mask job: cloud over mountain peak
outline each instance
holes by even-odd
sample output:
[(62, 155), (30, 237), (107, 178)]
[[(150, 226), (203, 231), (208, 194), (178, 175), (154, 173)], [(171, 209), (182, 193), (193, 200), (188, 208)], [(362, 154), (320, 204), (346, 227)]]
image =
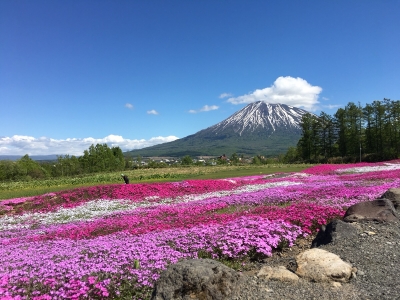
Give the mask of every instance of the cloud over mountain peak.
[(282, 76), (277, 78), (273, 84), (269, 87), (261, 89), (257, 89), (251, 93), (236, 97), (231, 97), (226, 101), (233, 104), (246, 104), (258, 101), (262, 101), (270, 103), (280, 103), (290, 105), (297, 107), (301, 107), (307, 110), (312, 111), (316, 110), (318, 103), (319, 105), (318, 97), (322, 90), (322, 88), (318, 86), (313, 86), (303, 79), (299, 77), (296, 78), (288, 76), (284, 77)]

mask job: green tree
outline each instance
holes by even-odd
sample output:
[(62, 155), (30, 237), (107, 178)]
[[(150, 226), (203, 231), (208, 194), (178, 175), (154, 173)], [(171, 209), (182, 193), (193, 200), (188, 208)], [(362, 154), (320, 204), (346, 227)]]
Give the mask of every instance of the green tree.
[[(362, 154), (370, 160), (376, 161), (377, 160), (398, 158), (400, 154), (400, 101), (393, 101), (389, 99), (385, 99), (382, 101), (376, 101), (363, 107), (359, 104), (357, 105), (352, 102), (348, 103), (345, 108), (339, 108), (336, 112), (333, 117), (321, 112), (320, 116), (316, 118), (309, 114), (303, 115), (301, 126), (302, 126), (302, 135), (297, 145), (297, 150), (298, 156), (304, 160), (313, 161), (318, 161), (320, 156), (324, 156), (325, 162), (329, 158), (339, 155), (347, 161), (357, 161), (362, 159)], [(291, 152), (287, 156), (287, 160), (294, 153), (291, 148)]]
[(6, 160), (2, 160), (1, 162), (0, 160), (0, 181), (11, 181), (20, 180), (25, 178), (27, 174), (26, 169), (15, 161)]
[(391, 101), (391, 115), (392, 113), (391, 123), (393, 127), (392, 146), (393, 151), (394, 155), (395, 158), (399, 157), (400, 153), (400, 100), (396, 100), (398, 101)]
[(301, 137), (298, 142), (297, 146), (297, 150), (299, 154), (302, 159), (307, 161), (311, 161), (312, 156), (316, 157), (318, 146), (318, 140), (317, 121), (315, 116), (309, 113), (305, 113), (302, 117), (301, 123), (302, 133)]
[(122, 151), (119, 147), (112, 147), (111, 150), (112, 156), (110, 156), (111, 163), (109, 167), (110, 171), (121, 171), (125, 169), (125, 158)]
[(79, 158), (81, 166), (85, 173), (101, 172), (110, 171), (121, 171), (125, 169), (125, 158), (121, 149), (118, 147), (109, 148), (107, 143), (101, 144), (91, 145), (88, 150), (85, 150), (83, 156)]
[(227, 158), (225, 154), (222, 154), (224, 155), (218, 157), (217, 160), (217, 164), (220, 165), (227, 165), (228, 163), (228, 162)]
[(191, 156), (187, 155), (183, 157), (181, 161), (181, 164), (184, 165), (192, 165), (193, 163), (193, 158), (192, 160)]
[(390, 159), (397, 158), (399, 154), (399, 145), (400, 147), (399, 137), (400, 127), (399, 129), (400, 105), (400, 101), (393, 101), (384, 97), (383, 103), (385, 110), (385, 115), (383, 141), (383, 157), (386, 159)]
[(137, 157), (137, 163), (139, 169), (142, 165), (142, 158), (139, 154)]
[(360, 106), (356, 106), (354, 103), (350, 102), (345, 109), (346, 113), (347, 133), (346, 140), (347, 138), (347, 146), (348, 144), (347, 151), (348, 151), (347, 156), (355, 157), (359, 157), (360, 148), (362, 143), (362, 110)]
[(262, 163), (262, 162), (259, 156), (257, 155), (256, 157), (255, 155), (252, 159), (252, 164), (259, 165), (263, 164)]
[(239, 163), (240, 161), (240, 159), (236, 152), (232, 154), (230, 158), (230, 162), (235, 165)]
[(320, 141), (319, 150), (320, 154), (326, 159), (335, 155), (335, 142), (337, 138), (335, 132), (335, 128), (333, 118), (329, 115), (323, 112), (321, 112), (318, 119), (319, 127), (319, 143)]
[(69, 176), (78, 175), (83, 173), (83, 168), (79, 159), (75, 156), (66, 155), (64, 156), (57, 156), (57, 162), (54, 166), (54, 170), (52, 173), (56, 176)]
[(347, 155), (348, 151), (347, 149), (348, 147), (347, 142), (348, 144), (347, 137), (347, 130), (346, 117), (346, 113), (344, 109), (340, 108), (339, 108), (335, 114), (334, 117), (335, 126), (337, 131), (338, 137), (337, 141), (338, 145), (339, 155), (343, 157)]
[(376, 152), (375, 137), (376, 132), (375, 131), (376, 129), (374, 125), (374, 109), (371, 104), (366, 104), (366, 105), (363, 109), (363, 116), (365, 127), (365, 136), (364, 151), (367, 153), (372, 153)]
[(281, 160), (282, 160), (283, 163), (292, 163), (299, 162), (301, 159), (296, 147), (289, 147), (289, 148), (286, 153)]
[(20, 169), (23, 170), (24, 176), (25, 174), (24, 179), (30, 180), (28, 179), (43, 179), (49, 177), (49, 175), (46, 171), (46, 170), (41, 167), (39, 163), (31, 159), (28, 154), (25, 154), (21, 159), (17, 160), (17, 164)]
[(132, 155), (129, 153), (124, 157), (125, 163), (125, 169), (133, 169), (134, 167), (134, 163)]
[(374, 127), (375, 147), (376, 153), (381, 156), (383, 156), (382, 155), (384, 151), (384, 133), (385, 113), (386, 109), (385, 108), (381, 101), (373, 101), (372, 106), (374, 110)]

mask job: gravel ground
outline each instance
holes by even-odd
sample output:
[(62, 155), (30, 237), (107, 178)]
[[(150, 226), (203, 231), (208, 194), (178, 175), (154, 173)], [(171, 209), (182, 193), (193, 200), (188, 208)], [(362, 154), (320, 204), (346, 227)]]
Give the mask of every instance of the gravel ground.
[(274, 281), (267, 281), (256, 276), (262, 266), (277, 266), (282, 265), (291, 270), (295, 270), (295, 256), (305, 250), (310, 248), (313, 237), (301, 240), (293, 247), (282, 252), (276, 253), (262, 262), (250, 264), (243, 273), (248, 277), (239, 289), (240, 292), (232, 296), (232, 300), (247, 299), (251, 300), (266, 299), (344, 299), (348, 300), (355, 299), (368, 299), (372, 300), (379, 299), (400, 299), (400, 276), (398, 270), (400, 266), (400, 222), (383, 223), (373, 222), (364, 222), (360, 223), (353, 223), (358, 229), (358, 234), (356, 238), (343, 238), (335, 242), (318, 247), (338, 255), (345, 261), (350, 262), (357, 270), (356, 276), (347, 283), (343, 283), (339, 288), (327, 283), (313, 283), (300, 279), (298, 283), (293, 284)]

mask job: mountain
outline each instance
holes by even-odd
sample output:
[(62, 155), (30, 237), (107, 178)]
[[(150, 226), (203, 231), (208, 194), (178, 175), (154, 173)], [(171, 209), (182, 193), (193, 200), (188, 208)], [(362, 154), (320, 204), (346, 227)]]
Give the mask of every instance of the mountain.
[(179, 157), (187, 155), (194, 156), (218, 156), (224, 154), (228, 156), (235, 152), (239, 155), (243, 154), (249, 156), (258, 155), (271, 156), (286, 152), (290, 146), (295, 146), (301, 136), (301, 129), (300, 124), (302, 116), (308, 112), (302, 109), (283, 104), (271, 104), (260, 101), (249, 104), (226, 119), (217, 124), (202, 130), (194, 134), (175, 141), (127, 152), (127, 154), (135, 156), (139, 155), (144, 157), (159, 156), (164, 156)]

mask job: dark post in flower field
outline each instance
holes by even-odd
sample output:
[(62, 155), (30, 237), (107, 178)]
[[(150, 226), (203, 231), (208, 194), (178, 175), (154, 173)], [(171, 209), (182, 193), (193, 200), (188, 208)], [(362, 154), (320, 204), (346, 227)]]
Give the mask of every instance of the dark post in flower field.
[(122, 177), (125, 183), (125, 184), (129, 184), (129, 179), (126, 175), (122, 174), (121, 175)]

